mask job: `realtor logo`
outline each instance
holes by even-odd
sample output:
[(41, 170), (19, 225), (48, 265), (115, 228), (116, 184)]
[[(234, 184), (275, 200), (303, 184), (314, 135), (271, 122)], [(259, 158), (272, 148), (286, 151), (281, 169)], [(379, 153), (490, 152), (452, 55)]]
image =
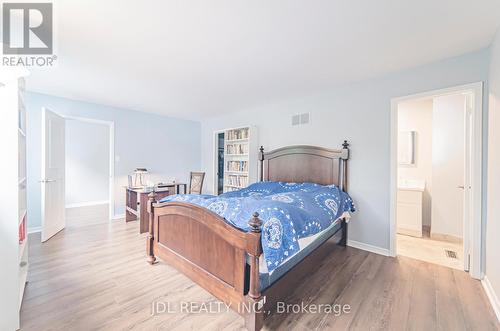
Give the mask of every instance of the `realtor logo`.
[(53, 53), (53, 7), (52, 3), (3, 3), (3, 55), (49, 55)]

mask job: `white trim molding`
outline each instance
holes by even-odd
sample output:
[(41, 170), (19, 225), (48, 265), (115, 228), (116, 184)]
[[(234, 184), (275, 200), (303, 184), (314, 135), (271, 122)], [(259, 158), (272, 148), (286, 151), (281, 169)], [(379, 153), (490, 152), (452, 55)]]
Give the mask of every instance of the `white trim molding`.
[(110, 219), (114, 220), (123, 219), (125, 218), (125, 214), (116, 214)]
[(36, 226), (38, 227), (29, 227), (28, 230), (28, 234), (31, 234), (41, 232), (42, 228), (41, 226)]
[(67, 208), (72, 208), (83, 207), (99, 205), (109, 204), (109, 200), (102, 200), (100, 201), (92, 201), (77, 203), (68, 204), (64, 207)]
[(500, 303), (499, 299), (494, 290), (487, 276), (484, 276), (484, 277), (481, 281), (483, 287), (489, 300), (498, 320), (500, 321)]
[(390, 130), (390, 232), (390, 239), (389, 256), (396, 256), (397, 252), (396, 227), (396, 206), (397, 184), (397, 171), (398, 167), (397, 160), (398, 113), (398, 104), (404, 101), (413, 100), (419, 100), (458, 93), (465, 92), (471, 92), (473, 96), (472, 119), (471, 133), (472, 137), (471, 156), (472, 160), (471, 171), (471, 215), (466, 231), (468, 238), (464, 237), (464, 250), (468, 250), (470, 258), (469, 273), (472, 278), (481, 279), (483, 269), (481, 256), (482, 236), (482, 168), (483, 161), (482, 156), (483, 143), (482, 139), (483, 111), (483, 81), (469, 84), (436, 90), (391, 99)]
[(348, 240), (347, 243), (348, 246), (351, 247), (366, 251), (385, 256), (390, 256), (390, 253), (388, 249), (383, 248), (376, 246), (360, 242), (351, 240)]

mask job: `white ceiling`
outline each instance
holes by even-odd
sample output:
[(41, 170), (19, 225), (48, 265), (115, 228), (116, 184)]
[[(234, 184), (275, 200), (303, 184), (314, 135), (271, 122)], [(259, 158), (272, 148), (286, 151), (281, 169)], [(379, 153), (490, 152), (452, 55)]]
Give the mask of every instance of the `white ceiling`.
[(58, 64), (57, 68), (34, 71), (28, 81), (28, 90), (142, 111), (194, 119), (233, 111), (287, 97), (307, 94), (347, 82), (366, 79), (378, 75), (458, 55), (488, 46), (500, 22), (500, 0), (320, 0), (305, 1), (283, 0), (199, 0), (155, 1), (109, 0), (59, 1), (55, 3), (57, 30), (56, 41)]

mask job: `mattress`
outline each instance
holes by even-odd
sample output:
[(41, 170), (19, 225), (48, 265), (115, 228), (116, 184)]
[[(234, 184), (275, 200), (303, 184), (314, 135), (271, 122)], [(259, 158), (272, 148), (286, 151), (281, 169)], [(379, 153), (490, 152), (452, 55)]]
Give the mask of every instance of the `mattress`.
[(259, 260), (260, 282), (260, 287), (261, 291), (267, 288), (297, 264), (318, 247), (326, 241), (338, 231), (341, 229), (341, 218), (337, 219), (334, 223), (324, 230), (312, 236), (298, 239), (300, 250), (284, 261), (283, 261), (281, 265), (269, 273), (266, 264), (265, 258), (262, 254)]

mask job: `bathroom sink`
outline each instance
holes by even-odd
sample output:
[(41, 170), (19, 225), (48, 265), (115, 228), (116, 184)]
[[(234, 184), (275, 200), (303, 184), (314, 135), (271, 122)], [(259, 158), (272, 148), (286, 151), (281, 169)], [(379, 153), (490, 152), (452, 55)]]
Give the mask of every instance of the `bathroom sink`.
[(403, 190), (424, 191), (425, 187), (425, 182), (424, 180), (410, 179), (400, 179), (398, 182), (398, 189)]

